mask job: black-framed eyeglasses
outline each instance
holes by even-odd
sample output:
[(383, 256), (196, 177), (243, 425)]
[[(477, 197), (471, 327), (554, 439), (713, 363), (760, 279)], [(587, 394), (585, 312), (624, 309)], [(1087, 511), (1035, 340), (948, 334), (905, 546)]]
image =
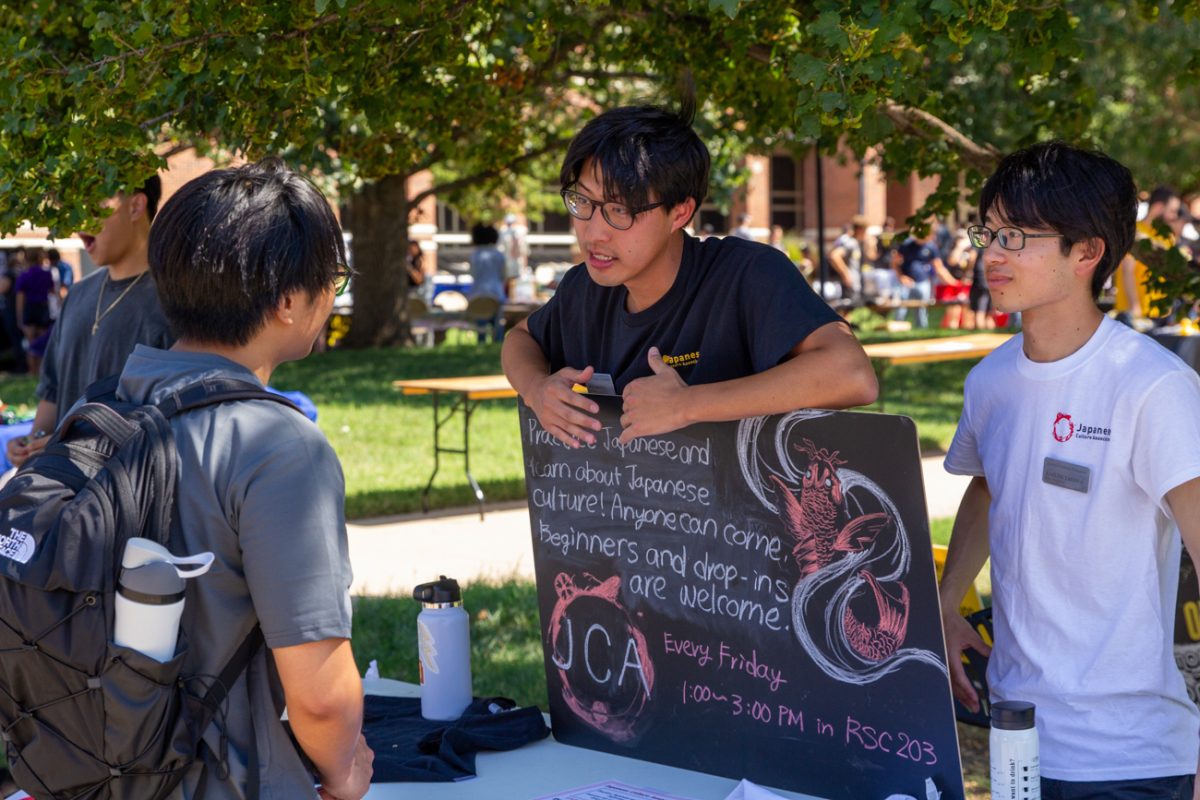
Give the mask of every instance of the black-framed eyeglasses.
[(592, 218), (597, 208), (601, 211), (602, 216), (609, 225), (619, 230), (626, 230), (633, 226), (637, 214), (665, 205), (663, 201), (632, 208), (622, 203), (611, 201), (596, 201), (571, 189), (564, 189), (561, 194), (568, 213), (575, 218), (586, 221)]
[(348, 266), (340, 265), (334, 274), (334, 288), (336, 296), (342, 296), (348, 288), (351, 279), (354, 273)]
[(1002, 249), (1013, 251), (1019, 251), (1024, 249), (1027, 239), (1036, 238), (1061, 238), (1064, 234), (1050, 233), (1028, 233), (1016, 227), (1003, 227), (997, 230), (993, 230), (983, 225), (974, 225), (967, 228), (968, 237), (974, 246), (982, 249), (988, 247), (993, 240), (997, 241)]

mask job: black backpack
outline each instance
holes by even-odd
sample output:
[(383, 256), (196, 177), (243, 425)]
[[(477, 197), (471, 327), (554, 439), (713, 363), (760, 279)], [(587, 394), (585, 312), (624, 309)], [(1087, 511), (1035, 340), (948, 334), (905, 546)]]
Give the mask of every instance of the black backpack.
[[(181, 629), (175, 657), (166, 664), (112, 642), (115, 591), (125, 544), (133, 536), (168, 544), (173, 524), (177, 456), (169, 419), (177, 414), (226, 401), (252, 399), (294, 404), (249, 382), (216, 378), (190, 385), (154, 406), (117, 402), (115, 377), (90, 386), (84, 403), (65, 419), (42, 452), (29, 460), (0, 492), (0, 727), (14, 780), (33, 797), (79, 800), (154, 800), (170, 795), (199, 755), (203, 732), (222, 711), (228, 686), (243, 672), (263, 640), (257, 626), (219, 676), (186, 675), (187, 636)], [(223, 779), (226, 752), (212, 754)]]

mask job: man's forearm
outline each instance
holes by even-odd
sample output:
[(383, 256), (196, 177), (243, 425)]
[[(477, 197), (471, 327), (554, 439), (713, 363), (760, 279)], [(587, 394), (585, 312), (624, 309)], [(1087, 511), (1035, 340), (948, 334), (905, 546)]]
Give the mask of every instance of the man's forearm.
[(850, 270), (848, 264), (845, 262), (840, 253), (834, 253), (829, 255), (829, 264), (833, 267), (839, 278), (843, 282), (850, 280)]
[(878, 392), (877, 380), (869, 360), (853, 335), (841, 323), (830, 323), (812, 334), (810, 338), (819, 336), (823, 341), (822, 345), (801, 350), (788, 360), (762, 373), (723, 382), (688, 387), (686, 415), (688, 424), (705, 421), (724, 421), (793, 411), (802, 408), (847, 408), (874, 402)]
[(940, 280), (946, 284), (953, 285), (959, 282), (948, 270), (942, 261), (940, 259), (934, 261), (935, 270)]
[(57, 410), (57, 403), (43, 399), (38, 401), (31, 429), (31, 435), (40, 433), (45, 434), (51, 433), (55, 430), (58, 413)]
[(301, 748), (316, 768), (322, 783), (339, 783), (345, 780), (352, 767), (355, 749), (362, 726), (362, 702), (361, 685), (356, 696), (346, 693), (346, 704), (326, 715), (316, 716), (293, 712), (289, 705), (289, 724)]
[(339, 782), (344, 780), (351, 769), (362, 724), (363, 700), (361, 683), (348, 640), (328, 640), (299, 646), (272, 650), (286, 697), (289, 723), (299, 745), (316, 767), (323, 782)]
[(939, 590), (941, 595), (943, 606), (958, 606), (986, 562), (989, 554), (988, 531), (988, 515), (991, 498), (986, 479), (976, 476), (967, 487), (956, 515)]
[(549, 371), (549, 364), (540, 347), (523, 325), (519, 325), (506, 334), (501, 354), (502, 369), (512, 386), (527, 402), (536, 383), (546, 377)]

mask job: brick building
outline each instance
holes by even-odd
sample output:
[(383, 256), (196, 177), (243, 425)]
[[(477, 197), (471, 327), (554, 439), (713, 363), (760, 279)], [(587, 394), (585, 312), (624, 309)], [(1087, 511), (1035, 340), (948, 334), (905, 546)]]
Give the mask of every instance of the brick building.
[[(737, 192), (727, 214), (707, 201), (692, 224), (697, 230), (707, 223), (720, 235), (730, 232), (741, 214), (749, 213), (751, 230), (757, 240), (766, 242), (771, 225), (781, 225), (785, 232), (815, 242), (818, 227), (817, 152), (812, 149), (800, 159), (783, 150), (771, 156), (752, 156), (745, 159), (750, 178)], [(937, 179), (890, 180), (870, 159), (860, 162), (848, 152), (839, 157), (822, 156), (825, 228), (827, 247), (856, 213), (865, 215), (872, 226), (881, 226), (890, 215), (899, 227), (925, 200), (937, 186)], [(413, 234), (421, 238), (431, 238), (445, 260), (464, 260), (469, 246), (469, 223), (448, 206), (437, 203), (436, 222), (413, 224)], [(557, 211), (545, 214), (544, 220), (528, 223), (532, 262), (568, 260), (573, 238), (567, 214)]]
[[(709, 223), (717, 234), (727, 234), (742, 213), (749, 214), (751, 231), (758, 240), (766, 241), (771, 225), (781, 225), (786, 232), (816, 241), (818, 210), (815, 150), (799, 158), (782, 151), (769, 156), (747, 157), (748, 182), (737, 191), (727, 215), (710, 203), (704, 203), (694, 224), (697, 229)], [(936, 185), (936, 179), (889, 180), (871, 161), (860, 162), (848, 153), (841, 157), (822, 156), (825, 211), (825, 242), (830, 243), (854, 214), (864, 214), (873, 226), (881, 225), (889, 215), (900, 225), (921, 204)], [(410, 236), (421, 243), (430, 266), (440, 261), (442, 266), (464, 262), (469, 250), (470, 222), (450, 207), (430, 197), (416, 209), (410, 228)], [(548, 211), (541, 220), (528, 221), (531, 262), (570, 261), (573, 237), (566, 211)], [(95, 270), (77, 238), (70, 236), (51, 242), (45, 230), (27, 228), (0, 241), (0, 249), (23, 245), (38, 248), (57, 247), (81, 275)], [(189, 150), (172, 155), (162, 173), (164, 201), (183, 184), (213, 167), (213, 162)], [(411, 192), (425, 189), (432, 177), (422, 174), (412, 180)]]

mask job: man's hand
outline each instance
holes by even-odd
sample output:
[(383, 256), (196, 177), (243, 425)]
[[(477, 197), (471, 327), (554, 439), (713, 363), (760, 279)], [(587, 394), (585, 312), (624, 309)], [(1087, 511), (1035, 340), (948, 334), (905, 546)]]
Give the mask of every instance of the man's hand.
[(903, 286), (910, 287), (914, 285), (915, 283), (914, 279), (906, 275), (900, 275), (899, 278), (900, 282)]
[(323, 800), (359, 800), (366, 794), (370, 787), (370, 780), (373, 774), (373, 765), (374, 753), (367, 744), (365, 738), (360, 734), (356, 745), (354, 757), (350, 772), (344, 780), (338, 784), (323, 783), (319, 790), (319, 797)]
[(11, 464), (15, 467), (20, 467), (31, 457), (44, 449), (51, 435), (38, 433), (30, 436), (19, 437), (9, 440), (6, 446), (6, 454)]
[(634, 380), (625, 387), (623, 394), (623, 413), (620, 420), (623, 431), (618, 441), (626, 443), (637, 437), (670, 432), (685, 426), (687, 421), (682, 412), (686, 407), (684, 397), (688, 387), (675, 370), (664, 362), (658, 349), (651, 346), (648, 355), (648, 362), (654, 375)]
[(593, 377), (594, 369), (589, 366), (582, 370), (564, 368), (545, 377), (532, 393), (524, 398), (545, 430), (569, 447), (578, 448), (584, 443), (591, 445), (595, 443), (595, 433), (602, 427), (600, 421), (591, 415), (599, 412), (598, 404), (572, 389), (575, 384), (585, 384)]
[(942, 621), (946, 642), (948, 667), (950, 672), (953, 694), (965, 707), (974, 712), (978, 711), (980, 706), (978, 693), (967, 676), (961, 656), (968, 647), (984, 655), (990, 655), (991, 649), (983, 640), (967, 620), (958, 613), (957, 604), (948, 604), (943, 601)]

